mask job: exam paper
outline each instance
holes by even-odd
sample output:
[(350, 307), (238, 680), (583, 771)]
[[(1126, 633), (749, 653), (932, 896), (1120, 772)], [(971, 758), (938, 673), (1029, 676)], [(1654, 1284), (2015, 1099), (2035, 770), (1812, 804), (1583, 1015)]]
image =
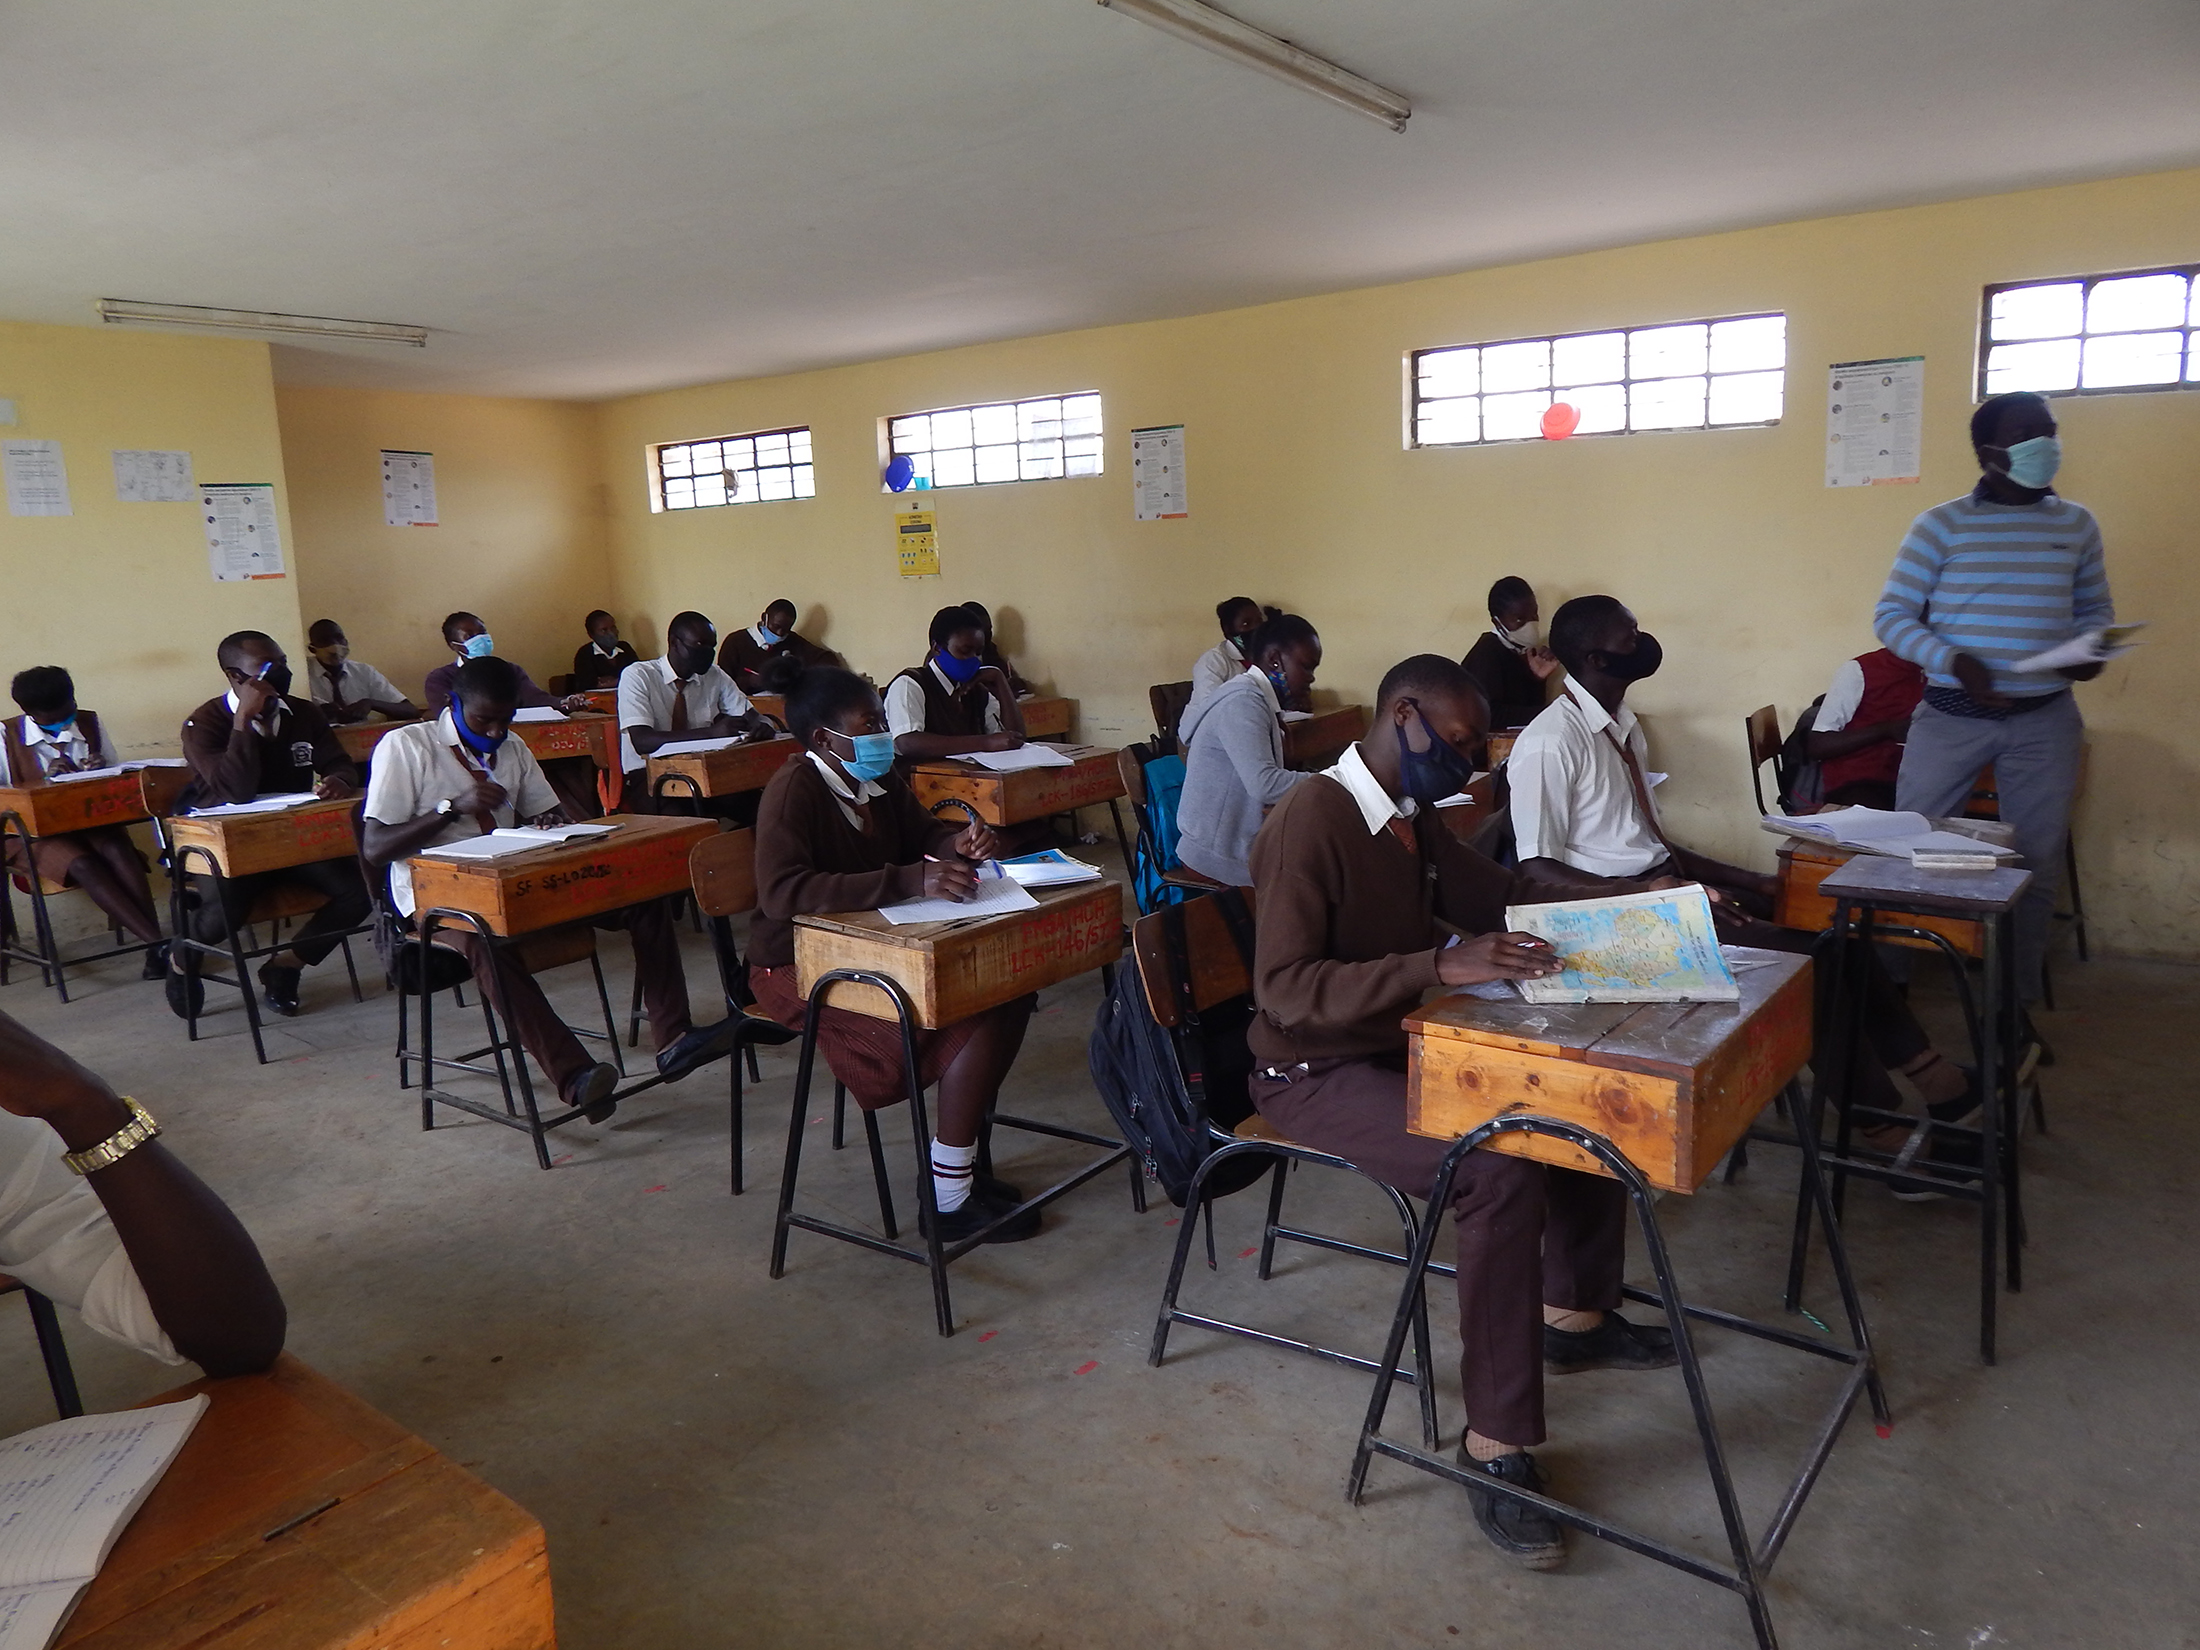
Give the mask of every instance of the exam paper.
[(1907, 858), (1917, 851), (2006, 856), (2008, 852), (1981, 838), (1934, 827), (1926, 817), (1914, 812), (1881, 810), (1858, 806), (1801, 816), (1764, 815), (1766, 827), (1785, 834), (1869, 853)]
[(65, 783), (117, 777), (131, 770), (125, 765), (78, 770), (65, 773), (51, 773), (45, 776), (46, 783)]
[(2146, 627), (2143, 623), (2105, 627), (2084, 633), (2017, 663), (2011, 670), (2027, 673), (2044, 673), (2112, 660), (2136, 646), (2136, 633)]
[(512, 714), (513, 723), (555, 723), (569, 720), (566, 714), (553, 706), (519, 708)]
[(1532, 1003), (1733, 1001), (1740, 993), (1718, 941), (1707, 896), (1699, 884), (1596, 899), (1507, 907), (1507, 927), (1549, 940), (1564, 966), (1558, 975), (1515, 982), (1522, 998)]
[(1055, 849), (998, 862), (1000, 872), (1025, 887), (1048, 887), (1102, 880), (1103, 872), (1098, 868)]
[(257, 814), (286, 810), (319, 800), (313, 792), (279, 794), (261, 797), (250, 803), (215, 805), (191, 810), (191, 817), (210, 818)]
[(895, 925), (957, 920), (1005, 914), (1016, 911), (1036, 908), (1038, 901), (1019, 883), (1008, 876), (982, 877), (971, 899), (960, 903), (942, 898), (922, 898), (879, 909), (879, 914)]
[(658, 757), (685, 754), (699, 754), (729, 749), (745, 744), (766, 743), (739, 735), (718, 738), (661, 744), (649, 755)]
[(554, 827), (505, 827), (480, 836), (422, 849), (422, 855), (458, 859), (492, 860), (546, 847), (611, 834), (614, 827), (588, 824)]
[(1073, 766), (1075, 760), (1053, 745), (1032, 742), (1010, 751), (966, 753), (956, 759), (976, 763), (991, 771), (1005, 773), (1039, 768)]

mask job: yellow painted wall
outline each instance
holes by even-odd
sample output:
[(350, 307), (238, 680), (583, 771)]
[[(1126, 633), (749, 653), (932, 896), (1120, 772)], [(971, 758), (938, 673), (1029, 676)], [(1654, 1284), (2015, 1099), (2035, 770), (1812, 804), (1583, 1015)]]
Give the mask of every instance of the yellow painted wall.
[[(1616, 593), (1665, 641), (1667, 667), (1633, 695), (1648, 720), (1677, 837), (1769, 868), (1772, 842), (1753, 825), (1741, 718), (1770, 699), (1789, 723), (1845, 658), (1873, 646), (1869, 614), (1907, 521), (1976, 479), (1965, 436), (1981, 289), (1986, 283), (2186, 261), (2200, 255), (2200, 170), (1660, 243), (1174, 321), (1104, 328), (773, 379), (711, 385), (607, 403), (602, 422), (614, 587), (628, 623), (693, 605), (738, 624), (781, 593), (798, 601), (807, 631), (880, 679), (920, 657), (927, 615), (946, 600), (986, 600), (1023, 669), (1081, 700), (1086, 736), (1112, 742), (1147, 730), (1146, 685), (1181, 678), (1212, 637), (1211, 604), (1241, 590), (1313, 618), (1328, 650), (1320, 686), (1364, 703), (1386, 666), (1415, 651), (1463, 652), (1478, 631), (1490, 579), (1517, 571), (1537, 584), (1547, 616), (1565, 596)], [(2123, 952), (2190, 957), (2199, 951), (2200, 835), (2193, 813), (2200, 730), (2179, 708), (2200, 689), (2200, 603), (2188, 563), (2200, 472), (2200, 393), (2156, 393), (2063, 401), (2066, 492), (2100, 515), (2121, 613), (2153, 621), (2155, 642), (2080, 692), (2093, 735), (2093, 777), (2078, 828), (2096, 939)], [(1789, 315), (1787, 417), (1779, 427), (1432, 451), (1402, 447), (1402, 359), (1416, 347), (1772, 309)], [(878, 493), (878, 417), (930, 407), (1080, 390), (1103, 393), (1108, 442), (1104, 477), (937, 492), (944, 577), (904, 582), (895, 575), (890, 513), (909, 504)], [(1927, 357), (1926, 477), (1918, 487), (1830, 490), (1823, 486), (1824, 367), (1831, 362), (1915, 354)], [(658, 515), (647, 509), (647, 444), (797, 423), (814, 427), (818, 498)], [(1186, 423), (1191, 519), (1141, 524), (1132, 519), (1127, 443), (1133, 426)]]
[[(283, 444), (293, 485), (292, 507), (301, 546), (300, 609), (305, 623), (327, 616), (343, 624), (356, 656), (380, 669), (417, 702), (427, 672), (451, 659), (440, 638), (441, 619), (453, 609), (477, 612), (489, 626), (500, 654), (521, 664), (540, 682), (569, 669), (574, 650), (585, 640), (582, 617), (608, 599), (594, 407), (564, 402), (285, 386), (277, 392)], [(434, 453), (439, 525), (385, 526), (379, 456), (384, 449)]]
[[(235, 629), (264, 629), (291, 651), (300, 647), (296, 538), (291, 524), (267, 345), (257, 342), (104, 329), (0, 323), (0, 396), (18, 404), (18, 423), (0, 436), (61, 441), (74, 514), (63, 518), (0, 517), (0, 572), (8, 597), (0, 606), (0, 680), (32, 664), (60, 664), (72, 671), (82, 703), (97, 711), (124, 754), (173, 754), (187, 712), (225, 686), (213, 658), (218, 639)], [(203, 523), (195, 503), (122, 503), (117, 497), (110, 454), (113, 449), (188, 450), (198, 482), (273, 482), (291, 574), (284, 579), (218, 583), (212, 577)]]

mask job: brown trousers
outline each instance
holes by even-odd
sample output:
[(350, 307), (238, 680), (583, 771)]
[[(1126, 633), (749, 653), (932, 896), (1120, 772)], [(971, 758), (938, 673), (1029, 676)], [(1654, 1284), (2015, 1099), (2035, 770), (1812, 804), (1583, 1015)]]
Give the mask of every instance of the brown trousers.
[[(480, 988), (510, 1030), (563, 1097), (569, 1084), (597, 1062), (547, 999), (539, 982), (523, 967), (511, 946), (492, 944), (468, 928), (438, 928), (436, 943), (465, 957)], [(593, 926), (605, 930), (625, 929), (630, 940), (654, 1047), (660, 1051), (691, 1030), (690, 1006), (670, 899), (658, 899), (592, 919)]]
[[(1455, 1222), (1462, 1381), (1469, 1427), (1486, 1438), (1527, 1447), (1544, 1442), (1542, 1305), (1585, 1311), (1612, 1309), (1620, 1305), (1628, 1208), (1625, 1192), (1614, 1180), (1486, 1151), (1470, 1152), (1455, 1177), (1452, 1207)], [(1296, 1143), (1333, 1153), (1410, 1197), (1427, 1198), (1452, 1142), (1408, 1133), (1404, 1073), (1355, 1060), (1285, 1082), (1254, 1076), (1249, 1089), (1260, 1112)]]

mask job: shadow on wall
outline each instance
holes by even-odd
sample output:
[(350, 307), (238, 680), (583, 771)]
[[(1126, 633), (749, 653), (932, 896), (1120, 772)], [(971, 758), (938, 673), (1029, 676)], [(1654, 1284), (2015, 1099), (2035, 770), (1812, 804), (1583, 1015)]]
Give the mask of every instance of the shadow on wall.
[(2170, 744), (2137, 732), (2095, 730), (2088, 734), (2088, 788), (2097, 792), (2102, 774), (2145, 774), (2152, 807), (2107, 819), (2089, 809), (2087, 795), (2081, 791), (2075, 812), (2074, 834), (2081, 886), (2087, 903), (2091, 941), (2107, 953), (2191, 961), (2200, 949), (2200, 831), (2191, 814), (2190, 800), (2200, 788), (2200, 773)]

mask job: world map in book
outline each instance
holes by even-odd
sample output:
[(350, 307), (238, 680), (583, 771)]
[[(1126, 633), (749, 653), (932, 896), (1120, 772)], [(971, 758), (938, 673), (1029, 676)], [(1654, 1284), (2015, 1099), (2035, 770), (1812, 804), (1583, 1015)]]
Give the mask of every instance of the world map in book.
[(1598, 899), (1509, 907), (1508, 926), (1549, 940), (1564, 965), (1560, 974), (1517, 982), (1522, 997), (1532, 1003), (1734, 1001), (1740, 991), (1721, 949), (1704, 889), (1694, 886)]

